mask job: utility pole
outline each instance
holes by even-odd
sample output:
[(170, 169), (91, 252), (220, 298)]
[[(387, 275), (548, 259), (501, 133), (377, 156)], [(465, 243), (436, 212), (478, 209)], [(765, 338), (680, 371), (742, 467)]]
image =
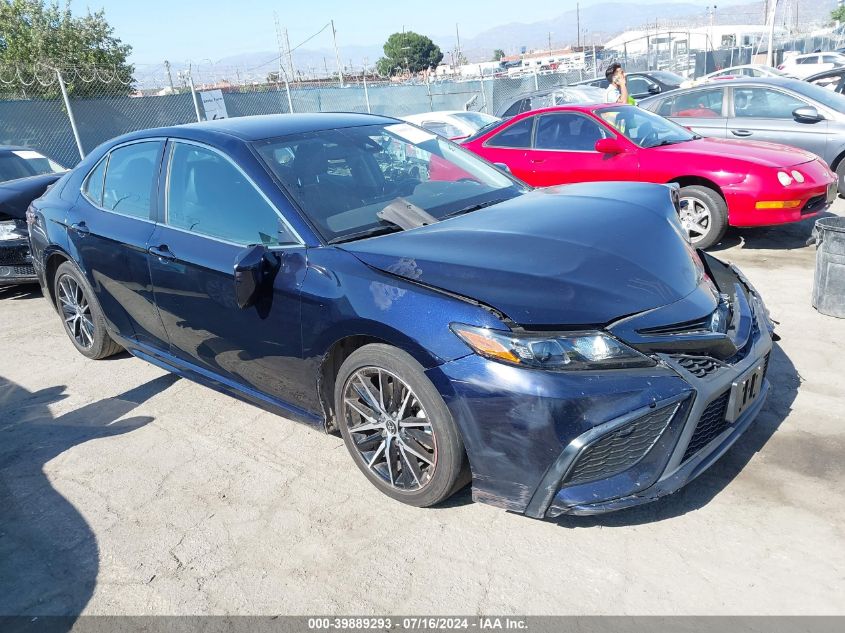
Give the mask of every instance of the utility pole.
[(285, 86), (289, 111), (289, 113), (293, 113), (293, 106), (289, 82), (286, 71), (284, 70), (283, 63), (282, 35), (277, 13), (274, 11), (274, 16), (279, 54), (278, 61), (278, 73), (277, 86), (283, 79)]
[(774, 59), (773, 42), (773, 38), (775, 23), (775, 18), (777, 7), (777, 0), (770, 0), (771, 9), (768, 21), (768, 37), (767, 60), (767, 66), (773, 66)]
[(289, 41), (288, 32), (287, 27), (284, 30), (284, 36), (289, 66), (290, 72), (290, 77), (295, 79), (296, 74), (292, 57), (292, 53)]
[(333, 41), (336, 55), (336, 60), (338, 72), (340, 87), (344, 87), (343, 78), (340, 57), (338, 47), (337, 48), (336, 31), (333, 19), (331, 21), (331, 25), (333, 37)]
[(577, 44), (580, 49), (581, 43), (580, 17), (580, 5), (579, 1), (576, 5), (576, 11), (577, 33)]
[[(459, 32), (459, 26), (456, 22), (456, 43), (457, 59), (458, 65), (462, 64), (460, 39)], [(403, 29), (404, 32), (404, 26)]]
[(551, 55), (552, 46), (551, 39), (552, 32), (548, 32), (548, 50)]
[(165, 60), (164, 63), (166, 70), (167, 75), (169, 84), (171, 91), (175, 92), (175, 89), (172, 77), (171, 70), (170, 62), (167, 60)]

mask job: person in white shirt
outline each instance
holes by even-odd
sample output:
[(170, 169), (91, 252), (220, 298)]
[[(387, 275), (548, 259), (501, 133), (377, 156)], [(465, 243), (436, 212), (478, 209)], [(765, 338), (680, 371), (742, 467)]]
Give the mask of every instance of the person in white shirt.
[(606, 103), (614, 103), (625, 104), (629, 103), (629, 95), (625, 73), (623, 67), (618, 62), (614, 62), (606, 70), (606, 77), (609, 84), (606, 90), (605, 97)]

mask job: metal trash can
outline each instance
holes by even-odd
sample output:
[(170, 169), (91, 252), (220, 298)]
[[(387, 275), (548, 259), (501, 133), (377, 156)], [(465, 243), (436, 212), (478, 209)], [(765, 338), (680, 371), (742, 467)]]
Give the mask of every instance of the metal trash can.
[(818, 220), (815, 225), (817, 251), (812, 304), (820, 313), (840, 318), (845, 318), (845, 217), (826, 217)]

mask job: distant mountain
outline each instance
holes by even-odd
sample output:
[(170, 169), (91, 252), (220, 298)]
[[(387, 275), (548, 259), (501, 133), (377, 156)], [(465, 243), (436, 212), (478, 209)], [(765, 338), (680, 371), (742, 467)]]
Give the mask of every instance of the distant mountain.
[[(710, 22), (705, 7), (687, 2), (669, 2), (654, 4), (641, 4), (634, 2), (607, 2), (580, 8), (580, 23), (583, 44), (604, 42), (626, 30), (657, 24), (662, 27), (679, 26), (700, 26)], [(533, 49), (548, 48), (550, 38), (553, 48), (577, 44), (578, 17), (575, 10), (568, 10), (554, 19), (528, 23), (513, 22), (486, 30), (473, 37), (462, 38), (462, 52), (471, 61), (490, 60), (493, 50), (500, 48), (509, 54), (518, 53), (522, 47)], [(278, 51), (261, 51), (225, 57), (217, 61), (212, 72), (222, 78), (236, 80), (235, 68), (242, 79), (258, 79), (278, 70)], [(776, 23), (790, 28), (827, 21), (838, 0), (780, 0)], [(337, 67), (334, 50), (329, 48), (296, 50), (293, 54), (294, 64), (299, 73), (315, 74), (336, 73)], [(763, 24), (765, 12), (763, 0), (748, 3), (718, 6), (713, 19), (716, 24)], [(344, 72), (359, 72), (366, 58), (371, 68), (383, 52), (379, 42), (366, 46), (341, 46), (340, 51)], [(443, 49), (445, 61), (449, 61), (455, 46), (455, 36), (430, 36)]]

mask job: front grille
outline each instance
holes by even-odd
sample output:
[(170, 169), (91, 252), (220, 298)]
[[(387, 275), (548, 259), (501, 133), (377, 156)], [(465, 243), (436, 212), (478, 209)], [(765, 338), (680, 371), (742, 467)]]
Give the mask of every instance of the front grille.
[[(726, 419), (727, 408), (730, 400), (730, 388), (708, 405), (705, 409), (696, 427), (682, 460), (684, 462), (695, 454), (731, 425)], [(764, 367), (763, 378), (767, 376), (770, 354), (766, 353), (763, 363)]]
[(727, 428), (726, 414), (730, 396), (730, 390), (727, 390), (720, 396), (706, 407), (696, 427), (683, 458), (684, 462), (691, 457)]
[(21, 265), (17, 266), (11, 266), (14, 276), (25, 276), (30, 277), (35, 276), (35, 268), (31, 265)]
[(809, 214), (824, 210), (827, 206), (827, 195), (821, 195), (809, 199), (802, 209), (800, 214)]
[(708, 315), (699, 319), (682, 323), (648, 328), (638, 330), (642, 334), (661, 335), (684, 334), (691, 334), (705, 332), (711, 332), (710, 325), (712, 316)]
[(624, 471), (639, 462), (655, 444), (679, 407), (679, 404), (672, 404), (646, 414), (599, 438), (582, 450), (565, 479), (565, 484), (569, 485), (606, 478)]
[(20, 246), (6, 247), (0, 247), (0, 265), (12, 265), (28, 263), (30, 260), (30, 254), (29, 247), (25, 245)]
[(714, 358), (706, 356), (696, 356), (676, 354), (670, 357), (687, 371), (699, 378), (703, 378), (715, 372), (719, 369), (725, 366), (722, 362)]

